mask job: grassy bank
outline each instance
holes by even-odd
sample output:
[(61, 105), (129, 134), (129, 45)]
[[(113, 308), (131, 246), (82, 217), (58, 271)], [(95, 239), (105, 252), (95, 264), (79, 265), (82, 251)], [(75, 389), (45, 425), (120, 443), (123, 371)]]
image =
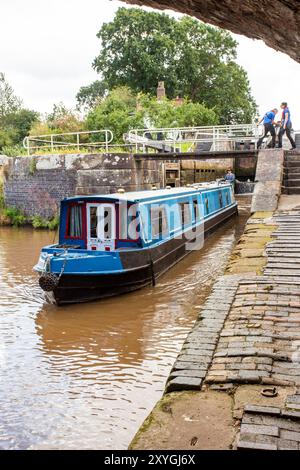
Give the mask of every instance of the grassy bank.
[(26, 217), (23, 212), (15, 208), (7, 207), (3, 207), (0, 201), (0, 226), (11, 226), (16, 227), (29, 226), (36, 230), (38, 229), (55, 230), (58, 228), (59, 222), (58, 215), (54, 218), (49, 220), (43, 218), (39, 216), (30, 217)]

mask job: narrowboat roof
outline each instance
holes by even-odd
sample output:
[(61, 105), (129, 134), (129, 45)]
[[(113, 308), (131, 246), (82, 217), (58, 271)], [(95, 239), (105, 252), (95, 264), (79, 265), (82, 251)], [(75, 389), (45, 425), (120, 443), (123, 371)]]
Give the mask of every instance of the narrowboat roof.
[(155, 200), (165, 198), (172, 196), (181, 196), (193, 194), (202, 191), (209, 189), (220, 189), (223, 187), (230, 187), (230, 183), (223, 183), (220, 185), (216, 182), (209, 182), (196, 184), (190, 186), (166, 189), (150, 190), (137, 191), (120, 193), (104, 194), (87, 195), (83, 196), (77, 196), (69, 198), (65, 198), (64, 201), (94, 201), (98, 199), (113, 200), (117, 200), (133, 202), (139, 202), (149, 200)]

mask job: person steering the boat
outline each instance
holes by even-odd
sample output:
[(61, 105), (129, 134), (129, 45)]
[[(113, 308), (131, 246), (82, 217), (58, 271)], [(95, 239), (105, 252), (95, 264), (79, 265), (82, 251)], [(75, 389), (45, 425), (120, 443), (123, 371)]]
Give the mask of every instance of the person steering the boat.
[(224, 178), (226, 180), (224, 181), (230, 182), (234, 187), (235, 179), (235, 175), (230, 167), (227, 171), (227, 172)]

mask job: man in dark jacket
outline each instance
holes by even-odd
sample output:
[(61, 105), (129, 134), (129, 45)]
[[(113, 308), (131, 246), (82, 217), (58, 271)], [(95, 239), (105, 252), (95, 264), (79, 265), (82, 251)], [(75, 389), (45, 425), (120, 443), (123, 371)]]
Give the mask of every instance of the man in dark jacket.
[(276, 134), (274, 126), (275, 124), (275, 117), (278, 112), (278, 111), (275, 107), (274, 109), (266, 113), (259, 123), (258, 122), (259, 126), (263, 121), (264, 127), (264, 134), (258, 141), (257, 146), (258, 150), (261, 146), (264, 138), (270, 133), (272, 137), (272, 142), (270, 146), (271, 148), (275, 148), (276, 142)]

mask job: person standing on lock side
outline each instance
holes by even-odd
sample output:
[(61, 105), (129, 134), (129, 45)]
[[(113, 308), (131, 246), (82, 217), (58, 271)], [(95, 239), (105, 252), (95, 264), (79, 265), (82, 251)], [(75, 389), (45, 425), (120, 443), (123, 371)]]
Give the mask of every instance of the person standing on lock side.
[(287, 102), (283, 102), (281, 105), (281, 109), (283, 110), (281, 124), (281, 128), (279, 132), (278, 138), (279, 140), (279, 148), (282, 148), (282, 142), (283, 136), (286, 132), (286, 134), (292, 146), (292, 150), (296, 148), (296, 145), (294, 140), (291, 135), (292, 125), (291, 117)]
[(274, 109), (266, 113), (259, 123), (257, 124), (260, 125), (263, 121), (264, 129), (265, 131), (263, 136), (259, 139), (257, 144), (257, 148), (260, 149), (261, 146), (264, 138), (268, 136), (269, 132), (271, 134), (272, 138), (271, 148), (275, 148), (276, 142), (276, 134), (274, 124), (275, 126), (275, 117), (278, 112), (278, 108), (274, 108)]

